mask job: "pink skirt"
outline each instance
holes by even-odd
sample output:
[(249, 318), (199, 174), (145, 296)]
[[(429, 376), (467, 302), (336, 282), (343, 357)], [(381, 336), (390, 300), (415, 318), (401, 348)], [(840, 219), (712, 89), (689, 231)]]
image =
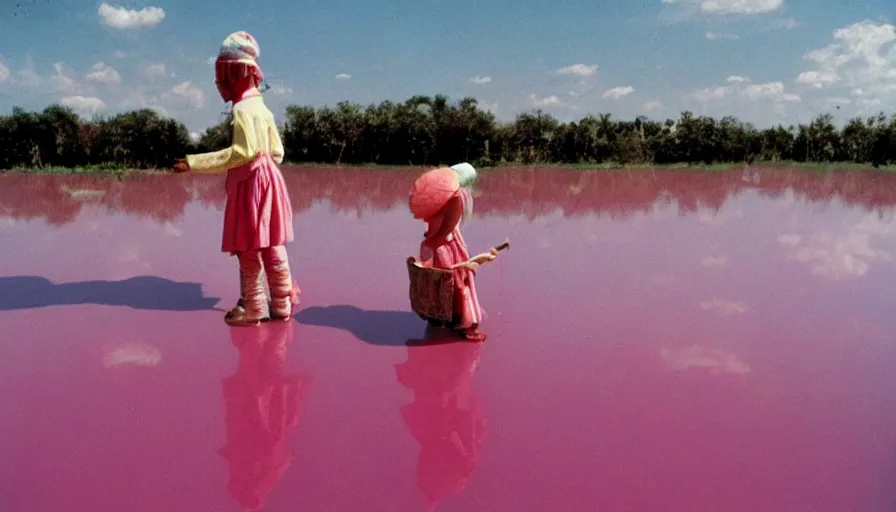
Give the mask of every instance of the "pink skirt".
[(277, 164), (269, 154), (261, 154), (251, 163), (227, 170), (226, 186), (227, 198), (225, 207), (222, 243), (222, 252), (236, 253), (284, 245), (293, 240), (292, 208), (285, 182)]

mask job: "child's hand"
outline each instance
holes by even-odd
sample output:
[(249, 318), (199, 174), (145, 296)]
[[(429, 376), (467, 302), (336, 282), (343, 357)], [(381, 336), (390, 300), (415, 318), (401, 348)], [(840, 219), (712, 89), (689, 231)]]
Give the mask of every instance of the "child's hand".
[(456, 264), (451, 267), (452, 270), (459, 268), (465, 268), (475, 273), (479, 269), (479, 265), (476, 261), (470, 260)]
[(493, 247), (489, 252), (476, 255), (472, 260), (480, 264), (489, 262), (494, 261), (497, 257), (497, 252)]
[(172, 169), (174, 172), (179, 173), (190, 172), (190, 167), (186, 160), (178, 160), (174, 165)]

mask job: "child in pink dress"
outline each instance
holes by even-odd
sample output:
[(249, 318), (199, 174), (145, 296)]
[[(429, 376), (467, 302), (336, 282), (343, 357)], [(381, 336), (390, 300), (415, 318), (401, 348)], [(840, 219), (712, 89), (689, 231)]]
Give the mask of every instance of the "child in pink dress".
[(476, 291), (475, 276), (480, 264), (494, 260), (498, 254), (495, 249), (471, 259), (459, 228), (465, 210), (469, 211), (472, 200), (467, 188), (461, 187), (458, 170), (450, 168), (440, 168), (425, 173), (416, 180), (409, 195), (409, 207), (415, 218), (423, 220), (428, 225), (420, 249), (420, 260), (423, 265), (453, 271), (455, 319), (450, 326), (460, 331), (471, 341), (485, 341), (486, 335), (478, 330), (483, 316)]
[[(285, 244), (293, 240), (292, 208), (286, 186), (278, 165), (283, 161), (284, 149), (273, 115), (265, 105), (258, 87), (264, 77), (257, 63), (260, 52), (259, 44), (247, 32), (236, 32), (227, 37), (221, 47), (216, 63), (216, 84), (223, 101), (232, 103), (232, 146), (219, 151), (189, 156), (175, 165), (175, 172), (227, 173), (226, 186), (227, 198), (224, 215), (222, 251), (237, 256), (240, 268), (241, 298), (236, 307), (226, 314), (225, 321), (231, 325), (255, 325), (270, 318), (288, 320), (298, 302), (298, 287), (291, 277)], [(266, 276), (270, 295), (269, 305), (265, 293), (262, 270)]]

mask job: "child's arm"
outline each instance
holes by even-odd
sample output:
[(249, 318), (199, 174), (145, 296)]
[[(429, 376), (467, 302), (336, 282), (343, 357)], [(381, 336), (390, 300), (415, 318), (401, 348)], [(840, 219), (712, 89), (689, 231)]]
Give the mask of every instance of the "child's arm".
[(233, 141), (230, 147), (218, 151), (187, 156), (186, 161), (191, 171), (201, 173), (219, 173), (240, 165), (251, 162), (257, 154), (257, 149), (249, 142), (245, 126), (244, 115), (238, 111), (234, 111), (233, 124)]

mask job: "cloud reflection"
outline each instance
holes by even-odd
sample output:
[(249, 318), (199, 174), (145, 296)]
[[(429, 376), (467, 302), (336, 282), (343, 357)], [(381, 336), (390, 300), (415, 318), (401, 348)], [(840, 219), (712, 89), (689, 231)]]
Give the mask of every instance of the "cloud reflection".
[(879, 248), (879, 243), (892, 237), (896, 230), (896, 226), (874, 214), (866, 214), (856, 222), (846, 225), (840, 233), (830, 230), (819, 230), (805, 237), (793, 234), (784, 234), (778, 237), (778, 242), (785, 249), (786, 259), (807, 264), (810, 268), (813, 275), (832, 280), (842, 280), (863, 277), (868, 273), (871, 264), (877, 262), (888, 262), (893, 260), (893, 252)]
[(162, 355), (161, 351), (152, 345), (140, 343), (127, 343), (105, 354), (103, 358), (103, 366), (108, 369), (131, 365), (131, 366), (152, 367), (159, 365), (162, 360)]
[(707, 369), (711, 375), (727, 374), (744, 375), (751, 373), (751, 366), (747, 363), (742, 361), (733, 353), (719, 349), (706, 349), (696, 344), (679, 350), (662, 349), (661, 357), (671, 370), (678, 371), (684, 371), (694, 368)]

